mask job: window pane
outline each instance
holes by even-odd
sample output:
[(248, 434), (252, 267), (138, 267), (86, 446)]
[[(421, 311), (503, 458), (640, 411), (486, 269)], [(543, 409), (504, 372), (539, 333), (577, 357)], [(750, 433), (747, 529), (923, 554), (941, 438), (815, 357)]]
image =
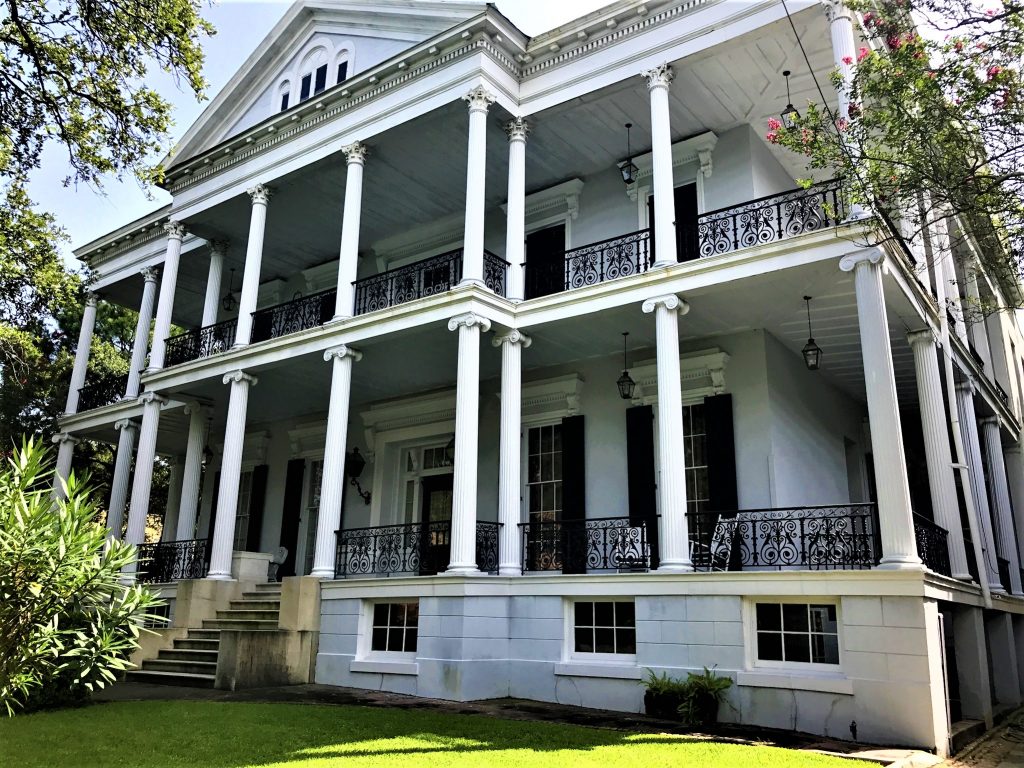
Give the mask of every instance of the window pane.
[(575, 652), (590, 653), (594, 652), (593, 637), (593, 630), (588, 628), (577, 628), (575, 631)]
[(635, 629), (628, 628), (616, 630), (617, 646), (616, 652), (622, 654), (636, 654), (636, 648)]
[(615, 653), (614, 638), (615, 630), (609, 627), (605, 628), (599, 627), (594, 630), (595, 640), (595, 653)]
[(540, 429), (534, 428), (529, 430), (528, 437), (528, 453), (532, 455), (539, 453), (540, 435)]
[(417, 651), (418, 630), (414, 628), (406, 629), (405, 642), (405, 652), (413, 653)]
[(550, 427), (546, 427), (541, 429), (541, 452), (548, 453), (552, 451), (552, 432)]
[(808, 631), (808, 606), (805, 604), (782, 604), (783, 628), (788, 631)]
[(374, 651), (387, 651), (387, 632), (386, 628), (374, 628), (372, 634), (371, 649)]
[(575, 622), (576, 626), (593, 626), (593, 603), (589, 602), (575, 602)]
[(759, 603), (756, 607), (757, 630), (781, 630), (781, 615), (780, 606), (777, 604)]
[(773, 632), (758, 632), (757, 637), (757, 653), (758, 659), (769, 661), (783, 661), (781, 635)]
[(374, 605), (373, 624), (376, 626), (383, 626), (387, 624), (389, 604), (384, 603), (379, 603)]
[(301, 78), (300, 95), (300, 101), (303, 101), (309, 98), (311, 88), (312, 78), (311, 74), (306, 74)]
[(548, 483), (542, 486), (543, 492), (543, 510), (550, 511), (555, 509), (555, 493), (553, 484)]
[(283, 93), (281, 96), (281, 103), (280, 110), (283, 111), (287, 110), (289, 103), (289, 93)]
[(337, 82), (340, 83), (344, 81), (347, 78), (348, 62), (346, 61), (338, 64), (337, 77)]
[(784, 633), (784, 649), (785, 661), (790, 662), (810, 662), (809, 642), (808, 635), (804, 634), (788, 633)]
[(817, 663), (839, 664), (838, 639), (837, 635), (831, 634), (811, 634), (811, 640), (812, 660)]
[(837, 633), (836, 613), (834, 605), (810, 605), (810, 627), (811, 631), (820, 632)]
[(390, 606), (390, 622), (391, 626), (403, 626), (405, 619), (405, 604), (401, 603), (392, 603)]
[(326, 88), (327, 66), (325, 63), (316, 70), (314, 93), (320, 93)]
[(616, 627), (635, 627), (635, 607), (633, 602), (615, 602)]
[(595, 626), (601, 626), (610, 627), (614, 625), (613, 602), (594, 602), (594, 608)]
[(409, 627), (418, 627), (418, 603), (409, 603), (406, 607), (406, 625)]
[(401, 627), (395, 628), (394, 627), (389, 630), (388, 637), (388, 645), (387, 650), (401, 652), (403, 645), (403, 635), (404, 631)]

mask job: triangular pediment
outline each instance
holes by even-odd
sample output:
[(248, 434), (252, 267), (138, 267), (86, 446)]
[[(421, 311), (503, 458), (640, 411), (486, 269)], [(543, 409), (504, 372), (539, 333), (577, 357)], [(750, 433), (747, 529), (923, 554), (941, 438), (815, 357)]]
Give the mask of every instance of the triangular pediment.
[(327, 89), (370, 69), (410, 48), (486, 11), (486, 3), (467, 0), (298, 0), (241, 66), (186, 133), (164, 166), (171, 167), (194, 157), (314, 95), (318, 88)]

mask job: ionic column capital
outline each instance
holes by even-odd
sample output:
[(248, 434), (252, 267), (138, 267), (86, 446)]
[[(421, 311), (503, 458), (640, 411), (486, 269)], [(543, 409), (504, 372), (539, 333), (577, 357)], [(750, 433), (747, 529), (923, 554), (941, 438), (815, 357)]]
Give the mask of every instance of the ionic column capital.
[(359, 362), (362, 358), (362, 353), (358, 350), (346, 345), (340, 345), (325, 351), (323, 357), (325, 361), (332, 361), (335, 359), (342, 360), (346, 358), (351, 358), (353, 362)]
[(98, 302), (98, 295), (91, 291), (86, 291), (84, 294), (84, 302), (87, 307), (96, 307)]
[(644, 301), (642, 305), (642, 312), (646, 314), (653, 313), (658, 306), (662, 306), (671, 311), (676, 311), (680, 315), (684, 315), (688, 313), (690, 308), (688, 303), (681, 299), (676, 294), (669, 294), (650, 298)]
[(186, 401), (183, 411), (185, 415), (191, 415), (196, 414), (203, 415), (208, 411), (208, 404), (195, 400)]
[(247, 194), (251, 197), (252, 205), (267, 205), (272, 193), (271, 189), (267, 186), (262, 184), (258, 184), (246, 190)]
[(243, 382), (250, 386), (255, 386), (258, 382), (257, 378), (241, 370), (237, 370), (225, 374), (222, 379), (222, 383), (226, 385), (228, 384), (239, 383)]
[(504, 334), (495, 336), (492, 340), (492, 346), (496, 347), (501, 347), (506, 344), (513, 345), (518, 344), (527, 349), (532, 343), (532, 339), (520, 330), (515, 329)]
[(674, 77), (674, 73), (671, 66), (666, 62), (649, 69), (642, 71), (641, 75), (648, 80), (648, 89), (663, 88), (668, 89)]
[(230, 242), (228, 239), (213, 239), (208, 241), (208, 244), (212, 253), (222, 256), (226, 255)]
[(853, 272), (859, 265), (877, 265), (884, 261), (885, 255), (882, 249), (876, 247), (874, 248), (862, 248), (841, 257), (839, 265), (842, 272)]
[(366, 156), (369, 152), (369, 148), (365, 145), (357, 141), (341, 147), (341, 151), (344, 153), (348, 165), (364, 165)]
[(505, 131), (510, 142), (515, 141), (519, 141), (526, 142), (530, 130), (530, 126), (526, 119), (521, 117), (517, 117), (505, 124)]
[(919, 345), (933, 344), (937, 343), (937, 337), (934, 331), (929, 328), (908, 332), (907, 338), (912, 347)]
[(169, 239), (175, 239), (180, 241), (183, 238), (187, 231), (185, 227), (181, 222), (174, 220), (170, 220), (164, 225), (164, 229), (167, 234)]
[(822, 5), (827, 19), (831, 24), (841, 20), (852, 21), (851, 13), (848, 7), (840, 0), (821, 0)]
[(159, 278), (159, 268), (154, 266), (152, 267), (147, 267), (141, 270), (140, 273), (145, 283), (156, 283)]
[(168, 402), (168, 397), (159, 394), (155, 392), (150, 392), (148, 391), (141, 394), (138, 399), (138, 403), (144, 406), (154, 402), (156, 402), (162, 405)]
[(486, 113), (490, 105), (496, 101), (496, 97), (483, 86), (481, 85), (473, 89), (462, 98), (468, 102), (470, 112), (481, 112)]
[(454, 331), (462, 327), (470, 328), (479, 326), (482, 332), (486, 332), (490, 330), (491, 324), (490, 320), (470, 311), (456, 316), (450, 319), (448, 323), (448, 327), (449, 331)]
[(76, 437), (68, 432), (62, 432), (53, 435), (51, 439), (53, 444), (61, 444), (66, 442), (74, 445), (80, 442), (80, 438)]
[(138, 429), (138, 425), (131, 419), (122, 419), (115, 421), (114, 426), (115, 430), (120, 431), (125, 430), (132, 431)]

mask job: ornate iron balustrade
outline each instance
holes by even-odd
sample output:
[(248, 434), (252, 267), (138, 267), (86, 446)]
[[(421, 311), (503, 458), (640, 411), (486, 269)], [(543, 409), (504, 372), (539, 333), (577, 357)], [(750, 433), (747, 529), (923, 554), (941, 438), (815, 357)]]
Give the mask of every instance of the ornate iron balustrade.
[(165, 366), (171, 366), (211, 356), (227, 350), (234, 344), (237, 328), (237, 319), (232, 319), (212, 325), (184, 332), (168, 338), (165, 347)]
[(1010, 566), (1008, 559), (997, 556), (996, 560), (1000, 582), (1003, 588), (1009, 593), (1011, 589)]
[(727, 570), (809, 569), (819, 570), (872, 568), (878, 561), (880, 553), (876, 507), (872, 504), (847, 505), (748, 510), (723, 513), (688, 513), (691, 555), (695, 569), (704, 571)]
[(947, 539), (948, 531), (922, 516), (915, 514), (914, 519), (915, 534), (918, 554), (925, 566), (937, 573), (947, 576), (951, 576), (951, 569)]
[(79, 396), (77, 412), (82, 412), (105, 406), (117, 402), (123, 398), (127, 387), (128, 374), (121, 375), (107, 375), (91, 381), (79, 389)]
[(138, 581), (142, 583), (165, 583), (188, 579), (200, 579), (206, 576), (209, 564), (207, 554), (207, 539), (142, 544), (138, 548), (136, 572)]
[(807, 188), (764, 197), (736, 206), (702, 214), (698, 221), (699, 256), (703, 258), (727, 253), (744, 248), (767, 244), (838, 225), (845, 218), (845, 207), (839, 180), (835, 179)]
[[(335, 578), (367, 575), (434, 575), (445, 571), (450, 562), (451, 522), (445, 521), (403, 524), (342, 530), (336, 533), (337, 543)], [(476, 532), (477, 567), (484, 573), (496, 572), (498, 567), (498, 534), (501, 524), (494, 522), (478, 521)]]
[(335, 288), (325, 291), (296, 299), (254, 312), (251, 340), (253, 343), (275, 338), (322, 325), (334, 316), (337, 292)]
[(565, 290), (596, 284), (609, 280), (641, 273), (647, 271), (653, 262), (651, 250), (651, 233), (649, 229), (639, 231), (573, 249), (565, 253)]
[(650, 543), (644, 521), (633, 522), (628, 518), (598, 518), (583, 520), (541, 521), (520, 524), (523, 552), (523, 571), (558, 571), (578, 573), (606, 570), (647, 570), (650, 566)]
[[(445, 292), (455, 287), (461, 281), (463, 252), (461, 248), (355, 281), (355, 314), (359, 315), (399, 305), (417, 299)], [(484, 256), (484, 283), (496, 293), (504, 296), (508, 263), (486, 250)]]

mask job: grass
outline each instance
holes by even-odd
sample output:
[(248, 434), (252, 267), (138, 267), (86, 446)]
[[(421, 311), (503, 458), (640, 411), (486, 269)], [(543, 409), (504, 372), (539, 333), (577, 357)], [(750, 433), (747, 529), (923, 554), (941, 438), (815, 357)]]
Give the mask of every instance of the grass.
[(94, 766), (241, 768), (248, 766), (323, 768), (345, 766), (394, 766), (398, 768), (565, 766), (569, 768), (672, 767), (679, 768), (793, 768), (867, 768), (872, 764), (771, 747), (720, 743), (678, 735), (630, 733), (570, 725), (504, 720), (481, 716), (352, 706), (211, 702), (148, 701), (111, 703), (0, 720), (0, 765), (24, 768), (60, 766), (87, 768)]

